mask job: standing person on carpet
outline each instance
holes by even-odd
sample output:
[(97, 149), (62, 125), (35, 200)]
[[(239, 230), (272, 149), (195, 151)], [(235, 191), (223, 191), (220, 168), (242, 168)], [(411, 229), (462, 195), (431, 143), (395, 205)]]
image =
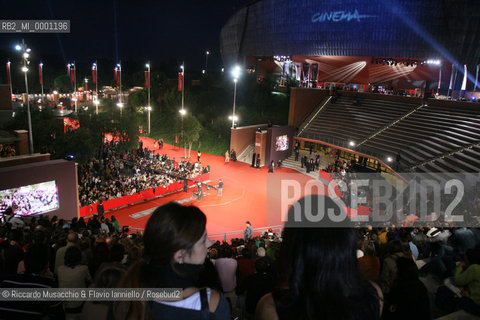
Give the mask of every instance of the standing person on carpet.
[(97, 207), (97, 210), (98, 216), (100, 219), (104, 217), (104, 210), (103, 201), (101, 200)]
[(229, 157), (230, 157), (228, 149), (225, 153), (225, 163), (228, 163), (229, 161)]
[(202, 153), (199, 151), (198, 150), (197, 157), (197, 162), (201, 162), (201, 157)]
[(274, 173), (275, 166), (275, 162), (272, 160), (269, 167), (268, 173)]
[(146, 319), (230, 319), (231, 315), (227, 302), (221, 293), (211, 288), (201, 288), (197, 286), (206, 256), (211, 243), (206, 234), (206, 216), (201, 210), (193, 206), (185, 206), (171, 202), (156, 209), (147, 223), (144, 234), (144, 256), (133, 265), (119, 283), (119, 288), (183, 288), (183, 299), (178, 301), (163, 301), (159, 300), (147, 301), (119, 301), (114, 303), (113, 312), (115, 320)]
[(244, 239), (245, 241), (251, 239), (253, 234), (253, 230), (250, 222), (248, 221), (246, 221), (246, 228), (244, 232)]
[(218, 189), (218, 194), (216, 195), (221, 196), (222, 196), (224, 183), (223, 182), (220, 178), (219, 180)]

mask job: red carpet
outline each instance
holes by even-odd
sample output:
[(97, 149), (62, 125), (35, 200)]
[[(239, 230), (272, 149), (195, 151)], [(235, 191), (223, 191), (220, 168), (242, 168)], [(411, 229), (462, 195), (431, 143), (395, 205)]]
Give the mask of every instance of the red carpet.
[[(245, 221), (249, 220), (254, 228), (266, 227), (266, 216), (267, 206), (266, 201), (268, 168), (255, 169), (244, 163), (230, 161), (227, 165), (222, 157), (202, 153), (201, 160), (203, 166), (211, 165), (211, 185), (217, 185), (219, 177), (224, 181), (223, 196), (218, 198), (216, 189), (206, 190), (201, 202), (195, 200), (185, 203), (198, 206), (207, 216), (207, 230), (209, 234), (215, 234), (245, 229)], [(107, 217), (114, 215), (119, 220), (120, 224), (136, 228), (144, 228), (150, 214), (136, 219), (129, 216), (132, 214), (153, 208), (174, 200), (183, 200), (191, 198), (194, 190), (190, 188), (188, 193), (181, 192), (161, 198), (149, 201), (107, 213)], [(165, 144), (160, 153), (174, 157), (178, 161), (184, 154), (183, 148), (178, 148)], [(148, 138), (142, 138), (144, 147), (153, 149), (153, 140)], [(282, 168), (281, 173), (296, 173), (296, 171), (286, 168)], [(192, 150), (191, 155), (192, 162), (197, 159), (197, 152)], [(306, 181), (310, 178), (302, 174), (298, 174), (299, 178)]]

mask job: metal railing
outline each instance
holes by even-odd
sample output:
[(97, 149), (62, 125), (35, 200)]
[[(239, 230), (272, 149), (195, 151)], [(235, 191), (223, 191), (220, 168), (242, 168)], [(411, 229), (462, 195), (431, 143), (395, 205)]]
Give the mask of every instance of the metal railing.
[[(209, 234), (208, 236), (210, 240), (220, 240), (227, 241), (228, 239), (237, 238), (242, 238), (243, 240), (244, 230), (237, 230), (235, 231), (231, 231), (223, 233)], [(253, 232), (252, 235), (253, 237), (262, 235), (264, 232), (268, 232), (269, 229), (272, 229), (272, 232), (275, 233), (281, 234), (283, 230), (284, 225), (277, 225), (275, 226), (269, 226), (258, 228), (253, 228)]]
[[(211, 234), (207, 235), (210, 240), (220, 240), (227, 241), (228, 239), (239, 238), (243, 238), (244, 230), (235, 230), (237, 231), (232, 231), (221, 233)], [(260, 236), (266, 232), (271, 229), (273, 233), (281, 234), (283, 230), (284, 225), (278, 225), (274, 226), (269, 226), (257, 228), (253, 228), (252, 237)], [(139, 231), (143, 232), (145, 228), (129, 227), (129, 230), (135, 232)]]
[(330, 101), (332, 98), (332, 96), (330, 96), (325, 100), (324, 100), (322, 104), (318, 106), (314, 112), (312, 112), (310, 116), (303, 122), (299, 128), (297, 136), (300, 136), (303, 132), (310, 124), (311, 122), (315, 120), (317, 116)]

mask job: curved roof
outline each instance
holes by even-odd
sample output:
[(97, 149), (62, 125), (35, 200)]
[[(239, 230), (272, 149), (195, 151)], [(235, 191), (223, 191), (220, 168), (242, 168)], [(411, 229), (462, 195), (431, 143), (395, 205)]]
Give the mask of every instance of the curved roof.
[(291, 55), (318, 56), (352, 56), (421, 59), (439, 58), (453, 62), (474, 66), (480, 62), (480, 1), (464, 0), (341, 0), (261, 0), (246, 6), (233, 15), (221, 30), (220, 40), (223, 59), (226, 64), (237, 62), (248, 56)]

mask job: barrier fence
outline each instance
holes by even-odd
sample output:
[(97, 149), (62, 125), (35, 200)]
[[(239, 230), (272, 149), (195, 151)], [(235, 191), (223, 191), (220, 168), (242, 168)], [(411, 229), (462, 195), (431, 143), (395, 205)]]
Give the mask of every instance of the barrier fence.
[[(238, 230), (236, 231), (231, 231), (223, 233), (212, 234), (208, 234), (208, 238), (211, 240), (215, 241), (219, 240), (220, 241), (225, 241), (236, 238), (240, 238), (243, 239), (244, 237), (244, 231), (246, 230)], [(260, 236), (267, 232), (268, 232), (269, 229), (272, 229), (272, 232), (277, 234), (280, 236), (283, 230), (284, 225), (276, 225), (274, 226), (269, 226), (258, 228), (253, 228), (252, 238), (253, 237), (255, 237)]]
[[(105, 211), (117, 209), (127, 206), (139, 203), (144, 201), (153, 199), (171, 193), (177, 192), (183, 190), (183, 181), (169, 184), (166, 188), (164, 187), (158, 187), (149, 189), (142, 191), (136, 193), (131, 195), (127, 195), (122, 197), (109, 200), (103, 202), (104, 209)], [(87, 206), (81, 207), (79, 211), (79, 217), (85, 217), (96, 214), (98, 213), (97, 208), (100, 203), (96, 203)], [(207, 173), (188, 180), (188, 187), (192, 186), (198, 182), (204, 182), (210, 180), (210, 175), (211, 174)]]
[[(243, 239), (245, 230), (235, 230), (237, 231), (232, 231), (221, 233), (212, 234), (208, 234), (208, 238), (213, 241), (225, 241), (236, 238), (240, 238)], [(284, 225), (276, 225), (274, 226), (269, 226), (257, 228), (253, 228), (252, 237), (260, 236), (267, 232), (270, 228), (274, 234), (275, 233), (280, 236), (283, 230)], [(136, 232), (138, 231), (143, 232), (144, 228), (129, 227), (131, 232)]]

